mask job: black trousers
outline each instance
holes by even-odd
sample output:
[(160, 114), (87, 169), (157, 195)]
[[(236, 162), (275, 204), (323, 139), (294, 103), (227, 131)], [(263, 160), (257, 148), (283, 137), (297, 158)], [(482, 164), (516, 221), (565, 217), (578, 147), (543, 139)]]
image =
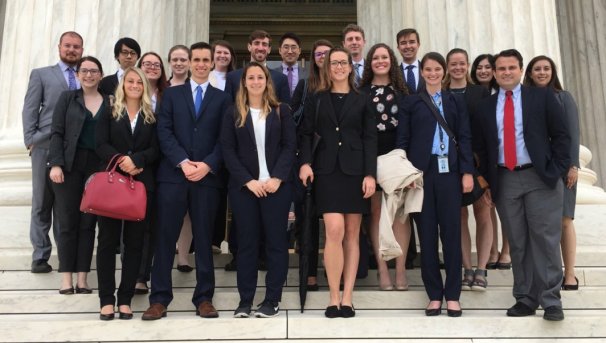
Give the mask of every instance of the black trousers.
[(288, 270), (288, 237), (287, 233), (288, 215), (292, 198), (291, 183), (283, 183), (278, 190), (264, 198), (258, 198), (246, 188), (229, 189), (229, 198), (233, 211), (233, 215), (238, 223), (237, 235), (239, 244), (237, 259), (237, 283), (241, 303), (252, 304), (257, 284), (260, 240), (264, 239), (267, 272), (265, 280), (266, 288), (265, 300), (277, 302), (281, 301), (282, 289), (285, 282)]
[(79, 210), (85, 183), (88, 179), (99, 167), (99, 159), (94, 151), (86, 149), (77, 149), (71, 172), (64, 171), (64, 183), (51, 182), (55, 197), (54, 207), (59, 224), (60, 232), (60, 238), (58, 242), (59, 272), (90, 272), (97, 216), (83, 213)]
[(121, 234), (124, 247), (120, 284), (117, 293), (117, 305), (130, 305), (132, 299), (142, 257), (144, 233), (148, 230), (150, 223), (151, 209), (155, 203), (153, 193), (147, 192), (147, 206), (146, 219), (139, 222), (120, 220), (99, 216), (99, 228), (97, 252), (97, 271), (100, 303), (101, 307), (116, 304), (116, 297), (114, 293), (116, 289), (115, 271), (116, 255), (115, 249), (120, 243)]

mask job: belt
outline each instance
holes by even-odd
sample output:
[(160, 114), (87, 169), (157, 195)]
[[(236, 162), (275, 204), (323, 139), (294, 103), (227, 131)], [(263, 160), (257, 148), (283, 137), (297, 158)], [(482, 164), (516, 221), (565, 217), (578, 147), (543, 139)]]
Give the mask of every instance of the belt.
[[(531, 168), (533, 167), (533, 164), (531, 163), (527, 163), (529, 164), (524, 164), (516, 166), (513, 169), (513, 171), (519, 171)], [(503, 165), (498, 165), (499, 168), (505, 169), (509, 170), (509, 168)]]

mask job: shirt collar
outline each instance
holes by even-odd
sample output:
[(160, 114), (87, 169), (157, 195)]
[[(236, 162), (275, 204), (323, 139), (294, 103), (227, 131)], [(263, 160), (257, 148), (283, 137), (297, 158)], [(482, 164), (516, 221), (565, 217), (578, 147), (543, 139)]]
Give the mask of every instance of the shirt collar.
[(298, 70), (298, 65), (296, 62), (294, 65), (290, 66), (284, 63), (282, 63), (282, 67), (283, 71), (288, 71), (287, 67), (292, 67), (292, 69), (293, 71)]
[(121, 68), (119, 68), (116, 73), (118, 80), (121, 80), (123, 76), (125, 71)]
[[(521, 84), (518, 84), (512, 91), (513, 94), (512, 94), (515, 99), (516, 99), (520, 96), (521, 92)], [(499, 93), (499, 97), (504, 99), (506, 91), (502, 88), (500, 88)]]
[(75, 66), (71, 66), (60, 60), (58, 63), (62, 72), (65, 72), (68, 68), (72, 68), (75, 72)]
[(192, 93), (194, 93), (196, 90), (197, 86), (201, 86), (202, 88), (203, 93), (206, 93), (206, 90), (208, 86), (209, 82), (208, 80), (205, 82), (201, 84), (197, 84), (194, 80), (190, 78), (190, 85)]
[(417, 69), (418, 71), (419, 66), (419, 62), (420, 61), (416, 60), (411, 64), (408, 64), (403, 61), (402, 60), (402, 65), (404, 69), (408, 66), (410, 65), (414, 66), (413, 70)]

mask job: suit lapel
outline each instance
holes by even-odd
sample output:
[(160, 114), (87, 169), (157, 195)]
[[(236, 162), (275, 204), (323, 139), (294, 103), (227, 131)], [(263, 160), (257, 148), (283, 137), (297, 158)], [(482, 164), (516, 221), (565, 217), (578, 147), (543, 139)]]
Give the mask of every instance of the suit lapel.
[(195, 123), (196, 119), (196, 115), (194, 107), (194, 103), (191, 89), (191, 85), (188, 79), (181, 87), (182, 87), (182, 93), (184, 97), (185, 103), (186, 103), (188, 107), (190, 112), (190, 116)]
[(212, 97), (215, 89), (209, 84), (207, 87), (205, 94), (203, 94), (203, 98), (201, 106), (200, 115), (198, 119), (202, 117), (210, 101), (211, 102), (212, 101)]
[(490, 110), (491, 115), (489, 115), (487, 119), (490, 127), (490, 132), (494, 133), (494, 138), (497, 142), (498, 140), (498, 136), (497, 119), (496, 121), (497, 115), (497, 109), (498, 91), (495, 95), (491, 96), (490, 101)]
[(256, 143), (254, 131), (254, 125), (252, 120), (252, 116), (250, 110), (249, 110), (247, 114), (246, 119), (245, 126), (249, 134), (253, 145), (257, 144)]
[(58, 79), (60, 85), (61, 83), (63, 90), (69, 90), (68, 84), (67, 83), (64, 77), (63, 72), (59, 64), (56, 64), (52, 69), (52, 71), (56, 78)]
[[(332, 103), (332, 98), (329, 90), (325, 92), (321, 94), (323, 95), (319, 98), (324, 104), (325, 105), (319, 107), (320, 112), (321, 111), (325, 111), (328, 115), (328, 116), (333, 122), (336, 126), (338, 126), (338, 122), (336, 114), (334, 110), (334, 107)], [(318, 116), (322, 115), (321, 113), (317, 113)]]
[(337, 118), (341, 120), (338, 122), (342, 122), (349, 112), (349, 110), (353, 104), (357, 101), (354, 101), (358, 98), (354, 96), (351, 94), (355, 91), (351, 90), (350, 90), (345, 99), (345, 101), (339, 114)]
[(277, 111), (276, 113), (273, 109), (266, 118), (265, 131), (265, 147), (269, 146), (269, 142), (272, 136), (271, 133), (271, 126), (274, 119), (277, 115)]

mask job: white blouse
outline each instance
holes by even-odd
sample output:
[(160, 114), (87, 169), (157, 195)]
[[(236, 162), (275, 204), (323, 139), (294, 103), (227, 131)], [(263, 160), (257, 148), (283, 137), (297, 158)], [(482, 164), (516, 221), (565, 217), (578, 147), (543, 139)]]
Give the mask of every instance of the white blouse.
[(266, 121), (266, 118), (261, 118), (261, 110), (259, 109), (250, 108), (250, 113), (253, 124), (259, 164), (259, 181), (265, 181), (271, 178), (268, 170), (267, 165), (265, 154)]

